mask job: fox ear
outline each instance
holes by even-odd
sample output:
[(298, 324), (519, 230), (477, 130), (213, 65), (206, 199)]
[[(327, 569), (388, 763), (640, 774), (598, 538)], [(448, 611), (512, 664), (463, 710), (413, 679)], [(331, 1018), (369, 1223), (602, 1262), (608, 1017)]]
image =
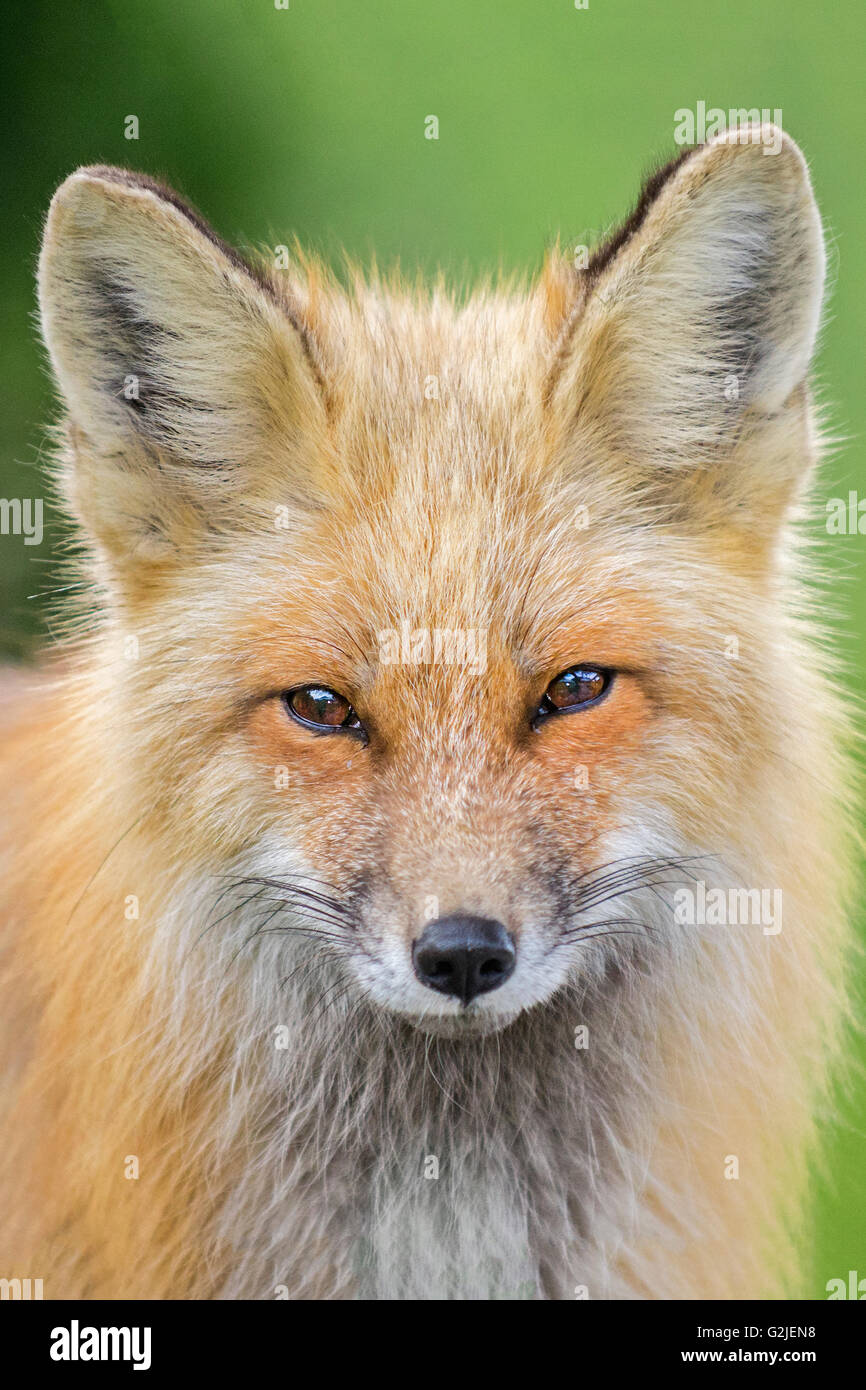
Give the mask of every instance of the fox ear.
[(631, 220), (594, 254), (584, 275), (584, 294), (564, 328), (549, 394), (554, 412), (566, 429), (571, 452), (591, 458), (604, 454), (641, 477), (641, 488), (676, 496), (675, 472), (690, 478), (690, 494), (743, 508), (770, 500), (781, 506), (805, 460), (806, 401), (803, 386), (818, 330), (824, 278), (823, 234), (804, 159), (795, 144), (776, 127), (742, 128), (681, 156), (651, 180)]
[(44, 337), (68, 411), (73, 460), (69, 485), (84, 523), (111, 552), (176, 546), (183, 521), (205, 520), (209, 529), (218, 529), (231, 500), (268, 492), (268, 477), (306, 486), (300, 459), (306, 441), (322, 422), (324, 405), (314, 348), (291, 307), (171, 191), (145, 178), (117, 168), (83, 168), (68, 178), (55, 194), (47, 220), (39, 268), (39, 298)]

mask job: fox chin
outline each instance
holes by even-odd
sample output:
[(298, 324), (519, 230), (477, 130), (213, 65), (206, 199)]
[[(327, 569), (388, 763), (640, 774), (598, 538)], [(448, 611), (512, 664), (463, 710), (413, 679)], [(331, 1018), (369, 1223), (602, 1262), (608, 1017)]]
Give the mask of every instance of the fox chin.
[(170, 188), (122, 168), (83, 167), (59, 187), (47, 216), (38, 279), (42, 332), (62, 405), (52, 479), (77, 539), (66, 560), (72, 592), (41, 663), (7, 673), (2, 708), (2, 1113), (0, 1273), (39, 1276), (47, 1298), (509, 1299), (762, 1297), (804, 1293), (809, 1252), (809, 1170), (845, 1019), (853, 849), (848, 718), (823, 625), (819, 558), (800, 540), (821, 443), (808, 381), (822, 306), (825, 248), (806, 163), (790, 137), (774, 126), (691, 147), (649, 180), (631, 217), (578, 265), (555, 249), (535, 280), (464, 290), (351, 271), (342, 282), (311, 257), (284, 268), (240, 256)]

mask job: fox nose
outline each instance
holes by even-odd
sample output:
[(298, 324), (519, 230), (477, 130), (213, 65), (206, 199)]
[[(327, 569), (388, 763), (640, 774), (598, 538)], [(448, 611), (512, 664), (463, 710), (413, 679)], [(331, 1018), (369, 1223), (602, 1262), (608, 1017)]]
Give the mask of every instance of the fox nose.
[(490, 919), (465, 915), (454, 915), (433, 921), (413, 946), (413, 963), (416, 975), (423, 984), (439, 992), (456, 997), (466, 1005), (479, 995), (496, 989), (510, 977), (516, 965), (516, 949), (503, 924)]

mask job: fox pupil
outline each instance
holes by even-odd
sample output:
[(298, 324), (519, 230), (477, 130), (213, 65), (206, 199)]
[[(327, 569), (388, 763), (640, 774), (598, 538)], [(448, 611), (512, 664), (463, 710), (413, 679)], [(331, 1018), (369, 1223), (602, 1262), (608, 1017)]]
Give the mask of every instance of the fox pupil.
[(307, 686), (289, 692), (285, 699), (290, 712), (302, 721), (310, 725), (325, 728), (343, 728), (357, 726), (358, 722), (351, 704), (343, 696), (328, 688), (315, 686)]
[(573, 709), (594, 702), (608, 689), (613, 674), (599, 667), (591, 666), (575, 666), (562, 673), (551, 682), (547, 688), (542, 706), (542, 711), (549, 712)]

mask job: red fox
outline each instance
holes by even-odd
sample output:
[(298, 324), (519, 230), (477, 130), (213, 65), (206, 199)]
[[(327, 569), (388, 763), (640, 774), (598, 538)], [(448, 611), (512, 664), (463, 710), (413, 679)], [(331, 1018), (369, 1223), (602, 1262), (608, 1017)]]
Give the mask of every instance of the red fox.
[(807, 1290), (810, 1162), (844, 1022), (852, 847), (847, 713), (822, 636), (821, 596), (798, 531), (820, 442), (806, 379), (820, 318), (825, 257), (819, 217), (800, 150), (774, 127), (693, 147), (651, 178), (628, 222), (583, 258), (554, 249), (534, 282), (423, 289), (387, 275), (337, 277), (299, 251), (286, 269), (246, 261), (170, 189), (122, 168), (84, 167), (63, 182), (49, 210), (38, 276), (43, 334), (65, 410), (57, 438), (58, 488), (77, 527), (76, 598), (53, 654), (9, 682), (3, 720), (3, 1119), (0, 1275), (43, 1280), (45, 1298), (543, 1299), (756, 1297)]

